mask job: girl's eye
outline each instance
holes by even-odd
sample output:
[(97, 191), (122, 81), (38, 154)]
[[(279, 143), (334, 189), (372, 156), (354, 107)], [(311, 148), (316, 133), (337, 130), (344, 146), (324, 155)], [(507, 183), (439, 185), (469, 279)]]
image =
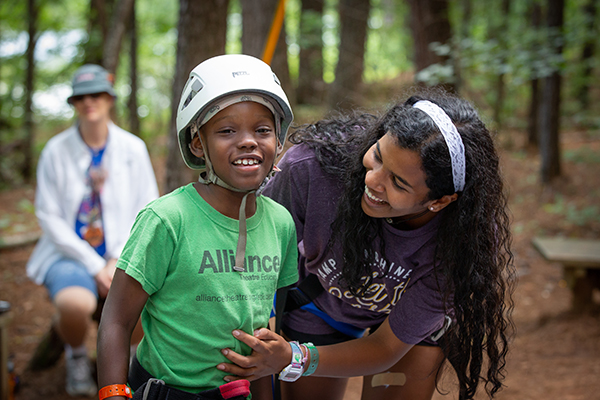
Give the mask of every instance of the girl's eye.
[(273, 129), (268, 127), (264, 127), (266, 128), (258, 128), (256, 131), (261, 134), (266, 135), (271, 134), (269, 133), (273, 132)]
[(230, 128), (223, 128), (225, 129), (221, 129), (217, 131), (217, 133), (224, 134), (230, 134), (234, 132), (234, 130)]
[(375, 160), (379, 163), (382, 163), (382, 160), (380, 155), (377, 151), (377, 150), (374, 149), (373, 152)]
[(393, 185), (398, 189), (403, 191), (407, 191), (406, 190), (402, 185), (396, 178), (392, 177)]

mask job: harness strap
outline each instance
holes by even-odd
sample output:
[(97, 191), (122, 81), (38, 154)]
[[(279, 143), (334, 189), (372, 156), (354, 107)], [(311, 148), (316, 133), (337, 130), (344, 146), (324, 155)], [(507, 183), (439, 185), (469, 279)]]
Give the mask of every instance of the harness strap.
[(245, 400), (250, 394), (250, 383), (246, 380), (239, 380), (227, 383), (216, 388), (196, 393), (188, 392), (174, 388), (165, 384), (164, 381), (154, 378), (150, 373), (141, 366), (135, 355), (130, 365), (128, 380), (134, 392), (133, 400)]
[(325, 291), (316, 274), (310, 274), (300, 282), (297, 287), (290, 289), (287, 293), (287, 300), (283, 308), (279, 303), (279, 299), (276, 299), (276, 326), (280, 326), (281, 315), (285, 312), (292, 311), (299, 308), (308, 311), (324, 320), (329, 325), (338, 331), (353, 337), (358, 338), (364, 335), (365, 330), (343, 322), (337, 321), (321, 310), (314, 304), (314, 299)]

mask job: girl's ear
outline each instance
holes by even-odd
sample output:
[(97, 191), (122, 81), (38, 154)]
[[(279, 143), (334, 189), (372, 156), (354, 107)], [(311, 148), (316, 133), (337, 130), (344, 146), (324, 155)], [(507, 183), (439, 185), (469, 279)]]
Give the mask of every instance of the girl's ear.
[(431, 201), (427, 206), (428, 209), (433, 212), (438, 212), (445, 208), (446, 207), (451, 203), (457, 200), (458, 196), (457, 193), (455, 193), (451, 195), (446, 195), (439, 199)]
[(203, 145), (202, 147), (202, 142), (200, 139), (199, 134), (195, 136), (194, 137), (189, 145), (190, 150), (195, 157), (201, 158), (204, 156)]

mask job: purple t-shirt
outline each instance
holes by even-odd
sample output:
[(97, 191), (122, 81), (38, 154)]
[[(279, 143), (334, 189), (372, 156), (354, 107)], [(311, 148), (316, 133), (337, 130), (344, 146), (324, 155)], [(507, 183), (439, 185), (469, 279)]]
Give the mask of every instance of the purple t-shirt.
[[(324, 172), (311, 149), (305, 145), (296, 145), (288, 150), (278, 165), (281, 170), (269, 181), (263, 193), (286, 207), (295, 220), (300, 257), (299, 268), (300, 281), (309, 274), (316, 274), (325, 290), (313, 303), (335, 320), (366, 329), (382, 322), (389, 316), (389, 322), (393, 332), (402, 341), (409, 344), (419, 343), (443, 326), (445, 316), (442, 298), (433, 269), (433, 257), (439, 217), (435, 218), (423, 227), (409, 231), (398, 230), (385, 223), (382, 235), (385, 242), (385, 259), (377, 252), (371, 264), (374, 279), (364, 297), (356, 298), (340, 284), (341, 266), (341, 245), (330, 251), (328, 245), (331, 232), (330, 226), (335, 217), (337, 204), (342, 192), (342, 187), (335, 177)], [(309, 312), (299, 309), (285, 314), (284, 323), (296, 331), (313, 334), (328, 334), (335, 331), (322, 320)], [(375, 242), (373, 249), (380, 249)]]

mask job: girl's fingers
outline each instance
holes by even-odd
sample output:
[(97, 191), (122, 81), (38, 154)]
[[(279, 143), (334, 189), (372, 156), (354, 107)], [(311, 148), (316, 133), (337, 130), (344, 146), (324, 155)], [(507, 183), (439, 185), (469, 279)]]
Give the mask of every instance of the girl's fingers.
[(234, 364), (225, 363), (221, 363), (217, 365), (217, 369), (218, 369), (230, 375), (238, 378), (242, 378), (247, 379), (255, 374), (253, 368), (248, 369), (240, 367)]
[(240, 330), (234, 330), (232, 333), (234, 337), (247, 345), (255, 351), (260, 352), (264, 347), (262, 341), (258, 338), (254, 336), (248, 334)]
[[(230, 349), (223, 349), (221, 352), (227, 359), (238, 366), (242, 368), (249, 368), (255, 365), (251, 361), (250, 357), (241, 355), (235, 352)], [(233, 365), (231, 364), (225, 364), (228, 365)]]
[(236, 376), (226, 376), (222, 379), (227, 382), (230, 382), (238, 380), (243, 379), (247, 380), (251, 382), (256, 380), (260, 378), (253, 376), (244, 377)]
[(259, 329), (254, 332), (254, 337), (255, 337), (260, 340), (266, 341), (273, 340), (284, 340), (281, 336), (272, 331), (268, 329), (262, 328), (263, 329)]

